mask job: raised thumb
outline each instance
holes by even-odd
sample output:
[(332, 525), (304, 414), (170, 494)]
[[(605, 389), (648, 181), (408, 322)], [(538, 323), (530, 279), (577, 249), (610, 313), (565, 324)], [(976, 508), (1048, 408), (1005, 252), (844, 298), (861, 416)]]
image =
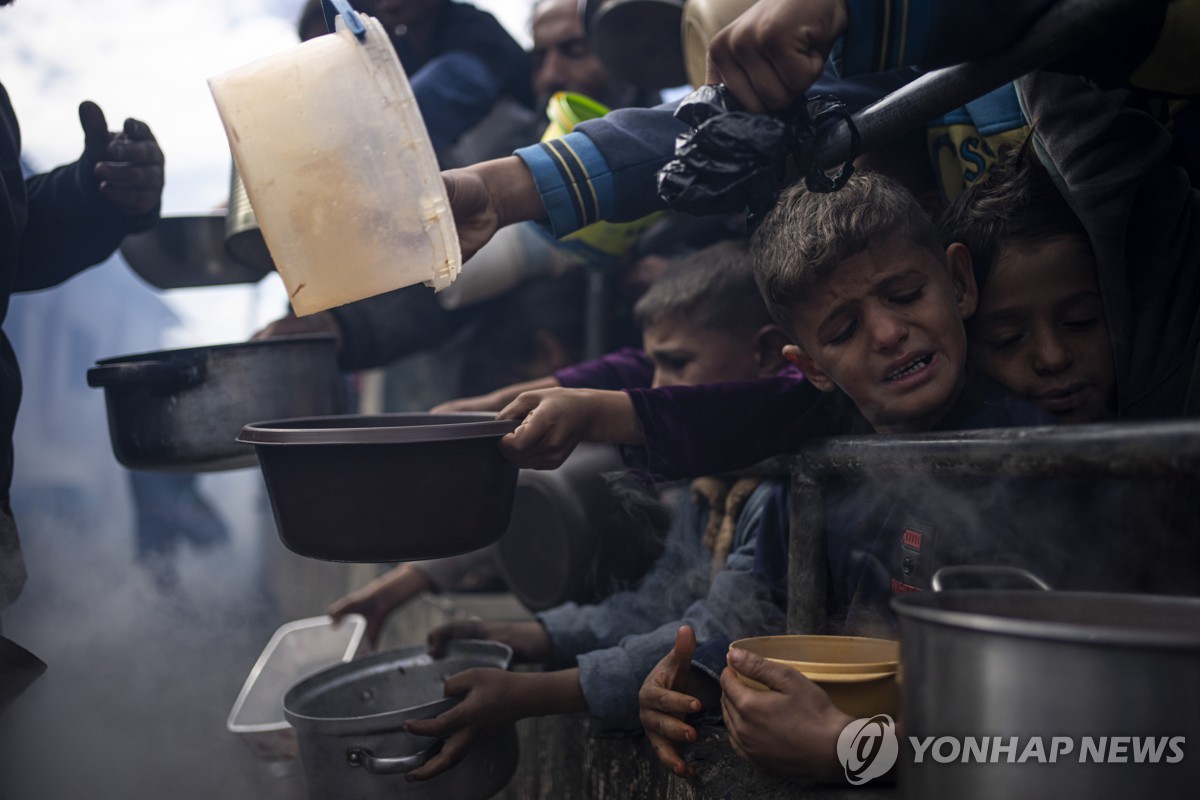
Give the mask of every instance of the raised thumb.
[(85, 154), (92, 163), (97, 163), (105, 158), (110, 138), (106, 120), (103, 110), (95, 103), (91, 101), (83, 101), (80, 105), (78, 110), (80, 122), (85, 136)]

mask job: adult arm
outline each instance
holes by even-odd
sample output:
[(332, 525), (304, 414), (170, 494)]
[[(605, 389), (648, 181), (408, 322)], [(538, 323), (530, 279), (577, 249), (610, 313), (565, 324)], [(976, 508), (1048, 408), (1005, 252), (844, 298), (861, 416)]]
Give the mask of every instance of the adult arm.
[[(86, 102), (80, 105), (80, 119), (85, 135), (84, 155), (76, 162), (26, 180), (27, 215), (14, 282), (16, 292), (48, 288), (109, 257), (127, 233), (148, 229), (157, 221), (163, 180), (163, 156), (148, 126), (136, 120), (126, 120), (122, 134), (109, 133), (103, 112), (94, 103)], [(15, 120), (6, 92), (0, 86), (5, 120)], [(9, 123), (15, 139), (15, 122)]]

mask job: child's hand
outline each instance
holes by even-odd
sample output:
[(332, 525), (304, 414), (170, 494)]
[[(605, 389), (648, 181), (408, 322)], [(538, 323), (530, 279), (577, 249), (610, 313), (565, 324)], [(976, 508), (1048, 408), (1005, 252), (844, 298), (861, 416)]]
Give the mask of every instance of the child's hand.
[(839, 733), (853, 719), (836, 708), (823, 690), (803, 675), (788, 666), (767, 661), (757, 654), (734, 648), (729, 655), (730, 665), (743, 675), (767, 686), (766, 692), (742, 684), (732, 669), (724, 669), (721, 678), (723, 716), (733, 749), (744, 759), (765, 772), (780, 775), (816, 777), (838, 781), (843, 773), (836, 752)]
[(391, 612), (421, 592), (432, 588), (432, 583), (422, 570), (410, 564), (404, 564), (381, 576), (364, 587), (334, 602), (326, 612), (338, 623), (346, 614), (354, 613), (361, 614), (366, 620), (366, 638), (372, 650), (377, 646), (382, 626)]
[(697, 734), (694, 728), (682, 721), (686, 714), (701, 711), (701, 703), (697, 698), (676, 690), (684, 688), (696, 644), (694, 632), (689, 626), (682, 626), (677, 633), (673, 648), (655, 667), (646, 678), (639, 692), (640, 720), (658, 760), (679, 776), (694, 777), (694, 769), (681, 758), (675, 743), (691, 743), (696, 741)]
[(641, 444), (643, 439), (632, 403), (624, 392), (584, 389), (549, 388), (523, 393), (499, 412), (498, 419), (522, 419), (518, 429), (500, 440), (501, 451), (509, 461), (521, 468), (552, 469), (561, 465), (581, 441), (605, 442), (619, 444)]
[(496, 621), (462, 620), (446, 624), (433, 629), (427, 636), (428, 651), (435, 657), (444, 657), (449, 642), (459, 639), (482, 639), (502, 642), (513, 649), (514, 660), (518, 662), (540, 662), (548, 660), (552, 654), (551, 642), (544, 626), (536, 620), (524, 621)]
[(451, 709), (432, 719), (410, 720), (402, 726), (406, 732), (422, 736), (444, 737), (446, 740), (439, 753), (422, 766), (407, 773), (408, 780), (427, 780), (454, 766), (464, 757), (472, 742), (484, 732), (512, 722), (526, 715), (525, 700), (518, 688), (520, 681), (518, 675), (496, 668), (474, 668), (449, 676), (445, 682), (444, 693), (446, 697), (463, 695), (463, 700)]

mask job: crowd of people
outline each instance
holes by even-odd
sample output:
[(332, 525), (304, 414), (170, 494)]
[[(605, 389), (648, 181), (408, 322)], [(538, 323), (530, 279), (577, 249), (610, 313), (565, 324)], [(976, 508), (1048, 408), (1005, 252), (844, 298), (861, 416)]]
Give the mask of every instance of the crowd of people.
[[(1195, 72), (1178, 67), (1199, 56), (1194, 3), (1148, 0), (1119, 7), (1101, 35), (1074, 41), (1060, 59), (928, 121), (916, 132), (856, 156), (854, 173), (836, 191), (816, 191), (800, 180), (781, 189), (750, 232), (742, 214), (692, 218), (666, 209), (654, 179), (689, 126), (647, 89), (615, 80), (593, 50), (576, 0), (539, 0), (531, 6), (532, 53), (523, 51), (491, 16), (456, 0), (356, 1), (390, 30), (438, 155), (467, 265), (460, 282), (443, 297), (417, 286), (306, 317), (278, 319), (258, 336), (332, 331), (345, 370), (379, 366), (459, 336), (474, 357), (444, 411), (488, 411), (521, 424), (498, 445), (519, 468), (556, 469), (582, 441), (616, 445), (630, 475), (671, 500), (672, 519), (662, 553), (639, 581), (590, 604), (566, 603), (525, 622), (459, 622), (429, 632), (435, 655), (454, 638), (487, 638), (509, 643), (519, 661), (546, 665), (543, 671), (470, 670), (448, 678), (445, 692), (463, 700), (438, 718), (406, 722), (408, 732), (447, 739), (439, 753), (408, 776), (421, 781), (455, 766), (482, 730), (529, 716), (586, 711), (610, 729), (645, 732), (659, 761), (681, 776), (693, 772), (684, 755), (702, 721), (722, 720), (737, 754), (765, 772), (838, 780), (837, 736), (851, 719), (799, 673), (728, 645), (738, 638), (785, 632), (792, 496), (775, 459), (821, 437), (1188, 418), (1200, 413), (1200, 157)], [(1187, 503), (1194, 486), (1089, 481), (924, 477), (918, 492), (907, 482), (831, 480), (825, 531), (832, 632), (895, 639), (890, 596), (927, 589), (938, 568), (961, 563), (1027, 567), (1061, 588), (1192, 594), (1200, 592), (1200, 542)], [(745, 112), (780, 115), (818, 90), (860, 108), (929, 69), (992, 55), (1018, 44), (1057, 0), (920, 4), (842, 0), (760, 0), (710, 41), (708, 81), (724, 86)], [(5, 190), (14, 225), (6, 242), (6, 292), (50, 285), (111, 252), (121, 234), (152, 223), (162, 185), (162, 155), (145, 125), (130, 119), (121, 134), (110, 134), (97, 107), (80, 107), (86, 142), (81, 162), (25, 184), (13, 170), (19, 149), (14, 118), (6, 102)], [(333, 617), (363, 612), (374, 639), (390, 614), (421, 591), (453, 588), (444, 564), (404, 564), (330, 606)], [(544, 137), (544, 109), (558, 91), (582, 94), (613, 110), (560, 136)], [(584, 334), (584, 277), (600, 271), (614, 288), (605, 311), (612, 353), (589, 353)], [(561, 240), (594, 224), (640, 223), (623, 252), (587, 258)], [(20, 587), (19, 555), (6, 502), (0, 520), (0, 603), (10, 602)], [(82, 235), (70, 241), (49, 237), (37, 213), (71, 213)], [(12, 358), (4, 358), (4, 418), (11, 433), (18, 391)], [(915, 557), (900, 559), (903, 535), (916, 525), (926, 542)], [(299, 22), (302, 38), (325, 33), (314, 1)], [(725, 664), (768, 688), (757, 691), (736, 680)]]

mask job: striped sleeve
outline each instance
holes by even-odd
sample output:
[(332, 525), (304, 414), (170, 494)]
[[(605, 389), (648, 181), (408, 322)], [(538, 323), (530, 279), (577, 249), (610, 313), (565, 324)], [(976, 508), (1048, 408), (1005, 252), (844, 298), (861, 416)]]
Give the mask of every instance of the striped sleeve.
[(560, 237), (600, 220), (613, 215), (614, 195), (612, 174), (604, 157), (589, 138), (581, 133), (570, 133), (563, 137), (517, 150), (515, 154), (523, 160), (532, 173), (540, 195), (548, 213), (548, 219), (553, 235)]

